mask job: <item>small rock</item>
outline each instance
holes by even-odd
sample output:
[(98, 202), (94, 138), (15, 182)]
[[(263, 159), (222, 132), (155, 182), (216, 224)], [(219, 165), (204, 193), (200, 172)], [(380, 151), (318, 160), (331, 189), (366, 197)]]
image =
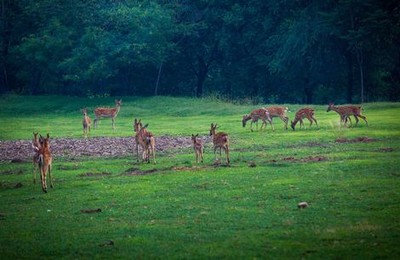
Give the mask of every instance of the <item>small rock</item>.
[(298, 208), (301, 209), (307, 208), (309, 206), (307, 202), (301, 202), (299, 203), (298, 204)]

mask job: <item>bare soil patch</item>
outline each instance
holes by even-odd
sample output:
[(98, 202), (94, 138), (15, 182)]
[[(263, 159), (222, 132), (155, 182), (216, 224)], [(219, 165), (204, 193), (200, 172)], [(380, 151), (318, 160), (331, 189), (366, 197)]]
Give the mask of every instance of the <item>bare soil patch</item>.
[(335, 142), (340, 143), (349, 143), (366, 142), (373, 142), (377, 140), (372, 138), (366, 137), (357, 137), (355, 138), (337, 138), (335, 141)]
[[(54, 157), (63, 157), (72, 158), (84, 156), (105, 157), (113, 157), (131, 155), (136, 154), (136, 145), (133, 137), (96, 137), (88, 139), (60, 138), (51, 139), (51, 150)], [(31, 140), (19, 140), (17, 141), (0, 141), (0, 161), (24, 162), (31, 161), (34, 153)], [(161, 136), (156, 138), (156, 148), (157, 152), (161, 152), (175, 149), (190, 148), (192, 145), (190, 137), (181, 137)], [(203, 143), (211, 142), (210, 137), (203, 137)]]
[(300, 163), (318, 162), (327, 161), (327, 158), (323, 156), (310, 156), (301, 158), (289, 157), (285, 157), (279, 160), (272, 160), (270, 161), (274, 163), (281, 162)]
[(80, 177), (101, 177), (113, 175), (111, 173), (107, 172), (101, 172), (97, 173), (87, 172), (88, 173), (84, 173), (77, 176)]

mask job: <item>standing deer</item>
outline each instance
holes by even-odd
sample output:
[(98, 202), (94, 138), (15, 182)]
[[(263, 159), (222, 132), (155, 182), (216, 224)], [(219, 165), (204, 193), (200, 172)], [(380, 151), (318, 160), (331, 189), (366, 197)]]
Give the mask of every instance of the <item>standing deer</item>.
[(83, 108), (85, 109), (82, 109), (83, 117), (82, 126), (83, 124), (83, 136), (87, 138), (88, 134), (90, 134), (91, 120), (87, 113), (87, 108)]
[(94, 110), (95, 115), (94, 124), (94, 128), (97, 128), (97, 122), (102, 118), (111, 118), (112, 120), (112, 128), (115, 129), (115, 119), (117, 116), (120, 110), (120, 107), (122, 103), (122, 100), (115, 100), (116, 107), (112, 108), (99, 107)]
[(150, 154), (154, 155), (153, 156), (153, 160), (154, 164), (156, 163), (155, 154), (155, 140), (154, 136), (151, 132), (147, 131), (148, 124), (147, 123), (144, 127), (142, 124), (140, 118), (138, 121), (135, 117), (134, 125), (134, 129), (136, 133), (135, 137), (136, 145), (137, 157), (137, 161), (139, 161), (139, 145), (141, 146), (143, 151), (142, 154), (142, 160), (147, 162), (150, 163)]
[(49, 134), (47, 134), (47, 138), (43, 138), (43, 143), (41, 148), (39, 152), (39, 157), (38, 162), (41, 174), (41, 180), (42, 188), (43, 192), (47, 193), (47, 185), (46, 181), (47, 173), (49, 174), (50, 184), (51, 188), (53, 188), (52, 175), (51, 176), (52, 162), (52, 156), (50, 150), (50, 138)]
[(308, 119), (310, 123), (310, 128), (313, 122), (315, 122), (315, 123), (318, 128), (318, 124), (317, 121), (314, 116), (314, 109), (308, 108), (301, 108), (296, 112), (294, 121), (291, 121), (291, 126), (294, 131), (296, 126), (297, 122), (300, 122), (300, 127), (304, 126), (303, 125), (303, 121), (302, 119), (306, 118)]
[(32, 147), (34, 151), (33, 160), (33, 167), (34, 165), (33, 174), (33, 182), (35, 185), (36, 181), (36, 173), (38, 169), (39, 171), (39, 152), (41, 149), (43, 140), (38, 138), (38, 133), (33, 132), (33, 138)]
[(362, 118), (366, 123), (368, 127), (368, 123), (365, 116), (361, 115), (361, 113), (362, 107), (358, 105), (350, 105), (340, 106), (336, 106), (332, 103), (330, 103), (327, 109), (327, 112), (332, 111), (332, 110), (336, 112), (340, 115), (340, 122), (345, 124), (343, 125), (347, 125), (347, 123), (348, 119), (352, 125), (352, 123), (350, 117), (352, 115), (353, 115), (356, 121), (356, 127), (359, 121), (358, 117), (359, 118)]
[(279, 117), (285, 124), (285, 129), (288, 129), (288, 125), (289, 119), (287, 115), (288, 109), (288, 107), (280, 106), (269, 106), (271, 107), (267, 107), (263, 108), (266, 109), (269, 113), (271, 118), (275, 117)]
[(211, 123), (210, 133), (210, 137), (211, 135), (213, 139), (213, 143), (214, 149), (215, 158), (217, 161), (216, 150), (218, 147), (220, 150), (220, 159), (221, 157), (221, 149), (224, 149), (226, 156), (227, 165), (229, 166), (230, 162), (229, 155), (229, 141), (228, 134), (223, 132), (220, 132), (216, 133), (217, 125), (218, 124), (213, 125), (215, 124)]
[(274, 131), (274, 127), (271, 119), (270, 114), (266, 109), (262, 108), (260, 109), (256, 109), (252, 111), (249, 115), (244, 115), (242, 119), (242, 126), (245, 127), (248, 120), (252, 119), (251, 120), (250, 130), (253, 131), (252, 127), (254, 122), (256, 123), (256, 128), (258, 128), (258, 120), (261, 119), (263, 123), (262, 124), (260, 129), (261, 129), (262, 131), (263, 125), (265, 130), (268, 121), (271, 125), (273, 131)]
[(193, 143), (193, 147), (195, 152), (196, 163), (199, 163), (201, 158), (201, 160), (202, 164), (203, 162), (203, 147), (202, 140), (198, 138), (199, 134), (193, 135), (192, 133), (191, 139)]

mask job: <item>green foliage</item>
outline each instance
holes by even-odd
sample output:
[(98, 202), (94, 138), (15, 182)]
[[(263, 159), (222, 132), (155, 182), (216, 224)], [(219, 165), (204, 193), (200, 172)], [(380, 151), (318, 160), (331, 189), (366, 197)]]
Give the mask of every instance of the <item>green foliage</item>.
[(235, 99), (250, 98), (262, 98), (265, 102), (273, 95), (279, 103), (325, 103), (324, 93), (330, 93), (331, 101), (364, 101), (360, 96), (360, 89), (365, 89), (366, 101), (399, 100), (399, 51), (397, 47), (400, 37), (400, 7), (398, 1), (359, 0), (333, 1), (230, 1), (93, 1), (56, 1), (42, 0), (8, 1), (2, 0), (1, 55), (0, 93), (14, 92), (27, 94), (102, 95), (131, 95), (135, 96), (166, 95), (204, 97), (215, 93)]
[[(195, 164), (192, 148), (174, 149), (158, 153), (158, 164), (138, 164), (131, 156), (106, 158), (82, 157), (78, 158), (62, 157), (54, 158), (55, 187), (45, 195), (37, 184), (32, 184), (32, 164), (29, 157), (22, 163), (0, 162), (0, 253), (3, 258), (194, 258), (338, 258), (396, 258), (400, 253), (397, 243), (400, 228), (398, 218), (400, 201), (399, 188), (400, 125), (397, 118), (400, 108), (398, 103), (365, 103), (363, 112), (368, 118), (370, 126), (361, 123), (356, 127), (340, 127), (338, 114), (326, 111), (326, 106), (314, 106), (320, 128), (308, 127), (285, 131), (280, 119), (274, 119), (276, 130), (254, 131), (241, 127), (241, 116), (257, 106), (227, 103), (216, 99), (204, 99), (161, 97), (142, 98), (134, 97), (122, 97), (122, 107), (116, 121), (116, 130), (112, 131), (110, 122), (103, 121), (94, 132), (94, 136), (132, 136), (132, 119), (139, 116), (157, 136), (165, 135), (186, 136), (196, 132), (207, 136), (210, 122), (216, 122), (231, 138), (231, 167), (215, 166), (210, 142), (205, 143), (205, 163)], [(0, 140), (31, 139), (31, 131), (50, 132), (51, 136), (82, 138), (80, 108), (88, 107), (90, 111), (97, 106), (112, 106), (114, 99), (109, 97), (81, 98), (54, 96), (23, 97), (18, 96), (2, 96), (0, 104)], [(288, 103), (290, 120), (301, 105)], [(296, 207), (300, 201), (307, 201), (310, 206), (301, 210)], [(102, 212), (86, 213), (81, 210), (95, 210), (100, 208)]]

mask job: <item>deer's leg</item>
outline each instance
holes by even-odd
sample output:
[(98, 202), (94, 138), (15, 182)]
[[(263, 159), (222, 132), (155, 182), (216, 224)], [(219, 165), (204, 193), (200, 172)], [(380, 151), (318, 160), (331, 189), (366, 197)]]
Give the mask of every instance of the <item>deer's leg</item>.
[(44, 165), (41, 169), (41, 180), (42, 188), (43, 192), (47, 193), (46, 177), (45, 167)]
[(368, 121), (367, 123), (366, 117), (360, 114), (358, 116), (363, 119), (366, 123), (367, 127), (368, 125)]
[(230, 147), (226, 146), (224, 148), (226, 156), (227, 165), (229, 166), (230, 165), (229, 152), (229, 148)]
[(311, 118), (315, 123), (317, 127), (318, 129), (319, 127), (317, 121), (314, 117), (311, 117)]
[(112, 129), (115, 129), (115, 119), (116, 118), (112, 117)]
[(152, 147), (153, 161), (155, 165), (156, 163), (156, 157), (155, 152), (155, 148), (153, 145)]
[(282, 118), (281, 118), (285, 124), (285, 128), (287, 131), (288, 127), (287, 125), (288, 125), (289, 118), (288, 117), (284, 117)]
[(33, 157), (33, 168), (34, 166), (33, 173), (33, 182), (35, 185), (36, 181), (36, 172), (38, 168), (37, 159), (35, 154)]
[(271, 118), (270, 121), (269, 121), (271, 125), (272, 130), (275, 131), (274, 126)]
[(53, 165), (49, 164), (48, 169), (50, 183), (50, 187), (53, 188), (52, 173), (51, 172), (52, 166)]
[(201, 147), (200, 153), (201, 159), (202, 164), (203, 162), (203, 150)]

